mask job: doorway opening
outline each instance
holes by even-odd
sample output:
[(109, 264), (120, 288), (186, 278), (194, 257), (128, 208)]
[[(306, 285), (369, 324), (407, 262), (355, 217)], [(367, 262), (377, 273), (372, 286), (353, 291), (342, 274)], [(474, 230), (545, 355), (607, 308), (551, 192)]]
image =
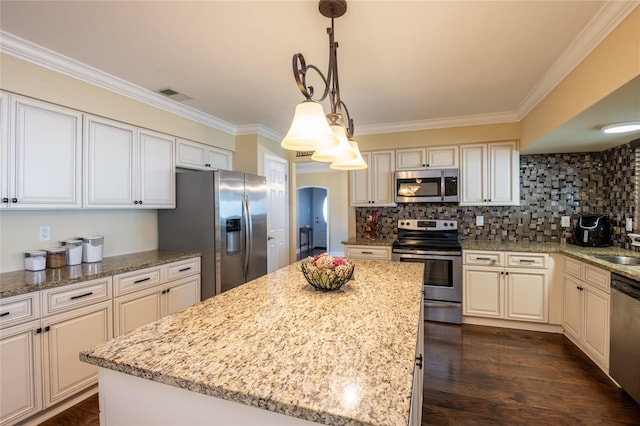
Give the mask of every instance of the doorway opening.
[(328, 245), (328, 231), (329, 227), (328, 220), (328, 189), (320, 187), (302, 187), (297, 189), (297, 222), (296, 226), (298, 230), (297, 241), (297, 259), (299, 260), (308, 256), (312, 256), (326, 252)]

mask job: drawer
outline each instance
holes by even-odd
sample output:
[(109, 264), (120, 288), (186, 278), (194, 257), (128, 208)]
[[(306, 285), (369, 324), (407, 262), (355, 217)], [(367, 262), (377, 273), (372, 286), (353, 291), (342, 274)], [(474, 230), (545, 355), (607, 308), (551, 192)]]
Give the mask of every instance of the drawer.
[(610, 293), (610, 279), (611, 273), (608, 271), (588, 264), (584, 264), (584, 281), (606, 292), (606, 293)]
[(345, 254), (347, 258), (356, 259), (383, 260), (391, 260), (391, 247), (381, 247), (359, 246), (345, 246)]
[(548, 255), (543, 253), (528, 253), (512, 252), (508, 252), (506, 256), (506, 266), (511, 267), (534, 268), (539, 269), (543, 269), (547, 267), (548, 263)]
[(32, 292), (30, 293), (24, 294), (0, 299), (0, 328), (4, 328), (40, 318), (40, 292)]
[(195, 274), (199, 274), (201, 271), (200, 267), (201, 263), (201, 259), (199, 257), (197, 258), (189, 259), (181, 261), (170, 263), (166, 265), (167, 275), (167, 281), (171, 281)]
[(112, 298), (112, 282), (111, 277), (97, 279), (59, 287), (41, 291), (42, 296), (43, 316), (54, 314), (108, 300)]
[(463, 251), (463, 263), (467, 265), (488, 266), (503, 266), (503, 252), (476, 251)]
[(162, 284), (165, 280), (163, 274), (164, 269), (162, 266), (158, 266), (116, 275), (113, 277), (114, 281), (114, 295), (118, 296)]
[(583, 263), (575, 259), (565, 256), (564, 261), (564, 273), (573, 276), (577, 278), (582, 279), (582, 275)]

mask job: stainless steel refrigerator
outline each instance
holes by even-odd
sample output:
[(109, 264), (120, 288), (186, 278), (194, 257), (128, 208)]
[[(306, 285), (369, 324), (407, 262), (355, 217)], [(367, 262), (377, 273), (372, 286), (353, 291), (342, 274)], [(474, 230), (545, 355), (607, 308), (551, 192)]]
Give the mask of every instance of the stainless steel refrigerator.
[(160, 249), (202, 252), (201, 294), (202, 300), (206, 299), (266, 274), (267, 266), (266, 179), (261, 176), (229, 171), (184, 171), (176, 174), (176, 208), (171, 210), (158, 210), (158, 244)]

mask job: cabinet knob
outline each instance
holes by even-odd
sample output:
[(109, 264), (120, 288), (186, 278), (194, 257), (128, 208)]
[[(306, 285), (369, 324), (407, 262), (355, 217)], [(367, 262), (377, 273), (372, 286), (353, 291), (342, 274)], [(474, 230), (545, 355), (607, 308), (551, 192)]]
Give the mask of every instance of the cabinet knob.
[(141, 200), (137, 202), (139, 203), (138, 204), (142, 205), (143, 203), (143, 201)]
[(7, 198), (3, 198), (2, 201), (2, 203), (8, 203), (9, 201), (9, 199)]
[(422, 167), (428, 167), (428, 164), (422, 164)]
[(12, 198), (12, 203), (17, 203), (18, 202), (17, 198)]
[(414, 359), (416, 360), (415, 365), (419, 367), (418, 368), (422, 369), (423, 363), (423, 357), (421, 353), (419, 356)]
[(205, 167), (211, 167), (211, 164), (205, 164)]

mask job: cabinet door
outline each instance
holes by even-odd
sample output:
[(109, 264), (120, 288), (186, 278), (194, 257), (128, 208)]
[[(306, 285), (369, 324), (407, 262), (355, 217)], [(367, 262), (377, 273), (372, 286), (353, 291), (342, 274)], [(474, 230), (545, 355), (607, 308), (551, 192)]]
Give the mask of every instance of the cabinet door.
[(583, 312), (582, 305), (582, 290), (584, 287), (583, 283), (579, 280), (572, 276), (564, 274), (563, 297), (563, 326), (565, 334), (575, 342), (578, 342), (582, 333), (582, 316)]
[(396, 170), (422, 170), (426, 169), (427, 165), (426, 156), (426, 148), (413, 148), (411, 149), (404, 149), (396, 150)]
[(458, 154), (459, 150), (458, 146), (457, 146), (427, 148), (426, 152), (427, 158), (427, 168), (458, 168), (459, 166)]
[(0, 331), (0, 368), (2, 378), (0, 382), (0, 424), (12, 424), (37, 412), (42, 409), (41, 360), (41, 342), (40, 335), (35, 333), (40, 325), (40, 321), (38, 320)]
[(165, 291), (166, 301), (166, 311), (163, 315), (170, 315), (181, 311), (188, 307), (196, 304), (200, 302), (200, 276), (197, 275), (168, 283)]
[(174, 153), (175, 139), (169, 136), (144, 130), (139, 130), (139, 155), (138, 192), (137, 203), (146, 208), (175, 208), (175, 162)]
[(164, 303), (162, 291), (159, 287), (155, 287), (122, 296), (114, 299), (114, 316), (115, 320), (114, 331), (115, 336), (119, 336), (127, 333), (141, 326), (148, 324), (161, 318), (164, 312)]
[(81, 208), (82, 162), (82, 114), (76, 111), (25, 98), (14, 96), (11, 103), (11, 134), (9, 140), (14, 143), (15, 153), (12, 157), (13, 172), (9, 171), (11, 208)]
[(9, 95), (3, 92), (0, 92), (0, 202), (0, 208), (7, 208), (9, 205), (9, 167), (10, 163), (9, 158), (9, 105), (8, 101)]
[(371, 204), (371, 200), (370, 177), (372, 165), (370, 152), (361, 152), (361, 155), (368, 167), (367, 169), (356, 170), (351, 172), (351, 205), (356, 206), (366, 206)]
[(609, 323), (610, 315), (609, 311), (610, 299), (610, 295), (586, 284), (583, 292), (584, 302), (584, 319), (583, 338), (584, 344), (589, 352), (591, 352), (592, 359), (605, 368), (605, 372), (608, 371), (609, 355)]
[(85, 126), (84, 157), (85, 164), (84, 177), (85, 186), (84, 191), (84, 207), (133, 207), (135, 196), (135, 162), (136, 128), (125, 124), (96, 117), (85, 117)]
[(395, 157), (393, 151), (381, 151), (372, 153), (372, 160), (373, 166), (371, 169), (373, 184), (372, 188), (373, 192), (373, 200), (375, 205), (395, 205), (394, 198), (394, 175)]
[(542, 322), (546, 322), (548, 317), (547, 292), (547, 273), (539, 270), (509, 269), (506, 281), (506, 318), (518, 320)]
[(475, 267), (471, 268), (463, 267), (464, 278), (463, 281), (463, 305), (464, 315), (498, 318), (503, 318), (503, 314), (502, 275), (502, 268), (479, 268)]
[(79, 361), (79, 352), (112, 338), (112, 326), (113, 322), (112, 309), (112, 302), (108, 301), (47, 318), (43, 320), (44, 334), (44, 383), (45, 407), (48, 407), (96, 383), (98, 378), (98, 367)]
[(176, 139), (176, 166), (192, 169), (206, 170), (207, 157), (208, 153), (205, 145), (181, 139)]
[(220, 170), (232, 170), (232, 153), (228, 151), (211, 147), (207, 147), (207, 158), (208, 156), (207, 166), (209, 169)]
[(493, 205), (519, 205), (519, 159), (515, 142), (509, 142), (507, 143), (494, 143), (488, 145), (489, 172), (487, 202)]
[(486, 145), (468, 145), (460, 147), (461, 153), (461, 170), (460, 174), (461, 182), (461, 192), (460, 205), (477, 205), (486, 203), (486, 180), (487, 168), (486, 154)]

